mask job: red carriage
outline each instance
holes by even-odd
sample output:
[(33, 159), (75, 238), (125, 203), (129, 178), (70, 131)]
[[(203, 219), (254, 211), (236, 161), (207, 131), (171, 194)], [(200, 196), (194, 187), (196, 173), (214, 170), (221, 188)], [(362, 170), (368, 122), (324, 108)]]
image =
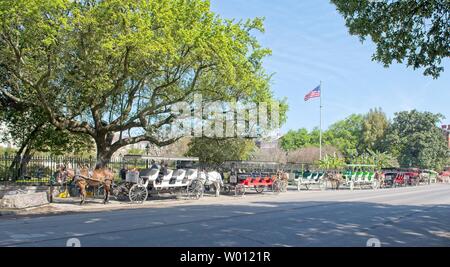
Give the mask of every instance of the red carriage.
[(407, 185), (414, 186), (415, 186), (419, 185), (420, 181), (420, 170), (416, 168), (411, 168), (413, 169), (408, 169), (404, 174), (406, 181)]
[(420, 180), (420, 170), (416, 168), (411, 168), (409, 169), (392, 169), (384, 172), (385, 179), (384, 182), (384, 186), (396, 187), (407, 186), (414, 186), (419, 184)]
[(234, 192), (235, 195), (244, 195), (248, 189), (253, 189), (258, 193), (262, 193), (266, 190), (270, 190), (275, 193), (280, 193), (283, 189), (283, 182), (278, 177), (277, 168), (279, 163), (273, 162), (238, 161), (230, 161), (225, 163), (231, 172), (228, 180), (224, 187), (224, 191), (227, 193)]

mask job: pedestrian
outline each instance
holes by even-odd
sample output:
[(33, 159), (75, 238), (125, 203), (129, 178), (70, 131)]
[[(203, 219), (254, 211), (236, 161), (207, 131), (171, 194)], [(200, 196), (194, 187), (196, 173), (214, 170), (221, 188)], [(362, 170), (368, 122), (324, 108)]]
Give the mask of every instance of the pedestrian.
[(123, 165), (122, 169), (120, 171), (120, 176), (122, 181), (125, 181), (126, 179), (126, 175), (128, 171), (127, 167), (125, 166), (127, 165)]
[(169, 175), (168, 174), (168, 163), (165, 163), (162, 168), (162, 172), (163, 176)]
[(150, 167), (151, 171), (153, 169), (160, 169), (160, 166), (154, 161), (156, 160), (152, 160), (151, 163), (151, 169)]

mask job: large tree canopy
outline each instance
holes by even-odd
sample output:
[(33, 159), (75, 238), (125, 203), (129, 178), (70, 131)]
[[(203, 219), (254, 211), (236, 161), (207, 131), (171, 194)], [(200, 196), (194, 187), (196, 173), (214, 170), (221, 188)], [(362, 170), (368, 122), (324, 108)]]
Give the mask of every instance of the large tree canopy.
[(439, 114), (435, 114), (428, 112), (419, 112), (414, 110), (396, 113), (396, 116), (388, 129), (386, 140), (386, 146), (390, 152), (398, 158), (399, 164), (406, 167), (413, 166), (424, 168), (430, 168), (440, 170), (444, 167), (449, 157), (447, 145), (442, 130), (437, 126), (444, 117)]
[(328, 130), (324, 134), (324, 139), (330, 144), (334, 146), (348, 158), (352, 156), (357, 155), (359, 151), (361, 151), (360, 143), (361, 139), (364, 118), (363, 115), (353, 114), (343, 120), (337, 122), (330, 126)]
[[(252, 30), (263, 31), (261, 19), (239, 22), (221, 19), (210, 11), (209, 1), (199, 0), (114, 0), (106, 1), (92, 0), (82, 1), (60, 0), (47, 1), (27, 0), (5, 0), (0, 2), (0, 71), (5, 77), (0, 85), (0, 99), (11, 106), (22, 106), (41, 110), (48, 121), (58, 129), (91, 136), (95, 141), (99, 163), (105, 164), (120, 147), (146, 140), (157, 145), (165, 145), (175, 142), (175, 138), (162, 138), (158, 133), (176, 117), (170, 111), (170, 106), (181, 101), (191, 101), (195, 93), (201, 93), (206, 100), (229, 100), (262, 101), (270, 103), (273, 99), (269, 86), (269, 77), (262, 67), (262, 61), (271, 51), (261, 47), (252, 35)], [(114, 133), (120, 133), (119, 138), (114, 138)]]
[(386, 115), (381, 108), (376, 108), (370, 110), (364, 117), (362, 131), (361, 142), (360, 146), (363, 150), (382, 151), (382, 140), (384, 139), (386, 131), (389, 125), (389, 122)]
[(442, 61), (450, 56), (450, 1), (446, 0), (384, 0), (380, 1), (360, 0), (331, 0), (345, 19), (351, 35), (358, 35), (363, 42), (369, 36), (377, 47), (373, 59), (382, 63), (387, 67), (395, 61), (401, 63), (405, 62), (409, 66), (415, 68), (425, 68), (424, 74), (437, 78), (444, 70)]

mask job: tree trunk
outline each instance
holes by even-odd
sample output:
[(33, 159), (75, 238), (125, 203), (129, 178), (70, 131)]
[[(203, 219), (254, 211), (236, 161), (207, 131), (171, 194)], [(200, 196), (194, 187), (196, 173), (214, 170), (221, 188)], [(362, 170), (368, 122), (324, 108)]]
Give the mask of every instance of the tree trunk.
[(40, 131), (44, 124), (38, 124), (33, 130), (26, 138), (21, 144), (20, 148), (16, 153), (15, 157), (9, 168), (9, 174), (13, 176), (11, 177), (15, 180), (20, 177), (21, 177), (23, 173), (22, 168), (25, 167), (25, 169), (30, 159), (26, 159), (25, 156), (29, 157), (31, 153), (31, 145), (32, 141)]
[[(31, 159), (32, 155), (31, 154), (31, 150), (28, 146), (25, 150), (24, 154), (20, 163), (20, 167), (19, 168), (20, 172), (19, 173), (19, 177), (23, 177), (23, 176), (27, 175), (27, 168), (28, 164)], [(31, 177), (31, 173), (29, 176)]]
[(111, 158), (112, 156), (114, 152), (116, 152), (111, 149), (112, 145), (105, 141), (107, 140), (101, 139), (103, 140), (96, 140), (97, 155), (96, 160), (97, 160), (95, 168), (97, 169), (106, 167), (109, 162), (110, 164)]
[(21, 176), (20, 167), (22, 164), (23, 159), (22, 155), (28, 144), (27, 143), (23, 143), (20, 148), (16, 153), (14, 159), (11, 164), (9, 168), (9, 174), (11, 175), (10, 177), (14, 180), (18, 179)]

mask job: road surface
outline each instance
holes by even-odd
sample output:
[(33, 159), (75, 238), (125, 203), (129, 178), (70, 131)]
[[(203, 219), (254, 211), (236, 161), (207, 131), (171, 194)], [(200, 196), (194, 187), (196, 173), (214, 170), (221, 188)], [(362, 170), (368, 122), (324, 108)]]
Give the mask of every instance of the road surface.
[(163, 204), (146, 208), (23, 218), (14, 218), (0, 217), (0, 246), (66, 246), (67, 240), (76, 237), (82, 246), (209, 246), (228, 246), (232, 247), (249, 246), (366, 246), (368, 239), (377, 238), (383, 246), (450, 246), (450, 183), (415, 187), (376, 190), (306, 191), (297, 192), (293, 190), (277, 195), (268, 192), (261, 195), (247, 193), (245, 197), (222, 196), (218, 198), (206, 197), (198, 201), (184, 201), (170, 200)]

